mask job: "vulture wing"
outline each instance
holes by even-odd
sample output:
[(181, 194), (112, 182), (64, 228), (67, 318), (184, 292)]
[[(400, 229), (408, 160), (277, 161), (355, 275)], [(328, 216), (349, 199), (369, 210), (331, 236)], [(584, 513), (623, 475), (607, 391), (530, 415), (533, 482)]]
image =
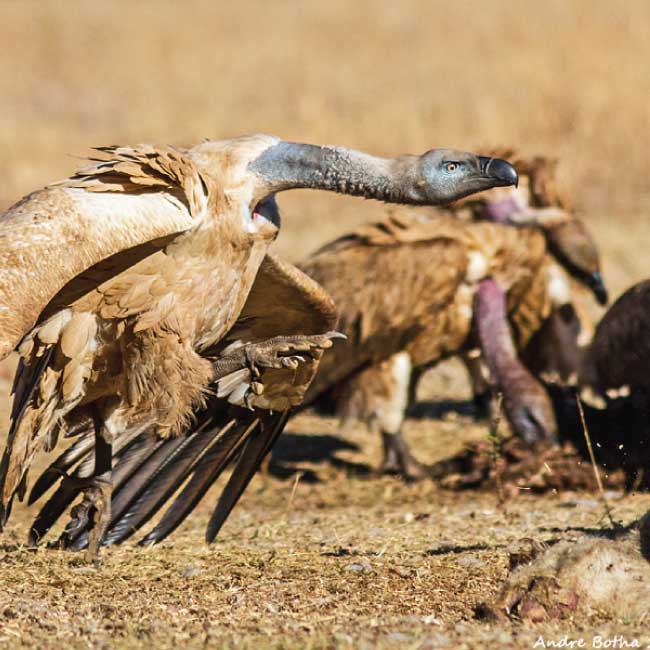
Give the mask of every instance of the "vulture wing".
[(43, 314), (74, 300), (107, 279), (168, 244), (177, 235), (195, 226), (207, 204), (207, 188), (193, 162), (178, 149), (142, 145), (137, 147), (107, 147), (99, 150), (106, 160), (93, 159), (92, 164), (65, 180), (29, 195), (7, 210), (0, 218), (0, 359), (8, 355)]
[[(300, 402), (318, 367), (317, 351), (296, 370), (288, 368), (263, 370), (260, 379), (265, 391), (251, 400), (252, 409), (241, 408), (213, 394), (207, 407), (196, 414), (195, 423), (182, 436), (162, 441), (140, 432), (126, 431), (119, 436), (114, 456), (112, 518), (104, 543), (108, 545), (121, 542), (137, 531), (167, 504), (171, 503), (157, 525), (140, 543), (147, 544), (161, 541), (177, 528), (192, 511), (232, 461), (237, 460), (231, 475), (219, 498), (208, 525), (206, 538), (212, 541), (284, 427), (290, 413), (290, 407)], [(237, 343), (254, 343), (278, 336), (319, 335), (329, 331), (335, 326), (337, 315), (333, 302), (320, 286), (293, 266), (269, 255), (263, 262), (240, 318), (228, 335), (229, 340)], [(49, 467), (36, 483), (30, 497), (30, 503), (42, 496), (63, 473), (74, 469), (73, 475), (80, 478), (92, 467), (93, 453), (87, 433), (83, 435)], [(63, 480), (37, 516), (30, 535), (32, 542), (42, 538), (81, 492), (72, 481)], [(68, 529), (61, 541), (66, 545), (80, 550), (87, 542), (87, 528)], [(247, 369), (228, 378), (231, 386), (238, 381), (246, 388), (250, 382)], [(231, 395), (242, 392), (237, 386)]]

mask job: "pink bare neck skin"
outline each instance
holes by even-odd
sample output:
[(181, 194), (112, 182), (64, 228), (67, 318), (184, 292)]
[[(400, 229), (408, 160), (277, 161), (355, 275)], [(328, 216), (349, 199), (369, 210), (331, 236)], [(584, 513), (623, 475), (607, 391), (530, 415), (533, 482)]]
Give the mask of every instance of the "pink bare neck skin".
[(504, 410), (515, 432), (527, 442), (546, 440), (556, 441), (557, 426), (551, 402), (545, 391), (519, 359), (513, 340), (507, 317), (506, 295), (492, 278), (481, 281), (476, 295), (475, 314), (479, 337), (484, 358), (489, 370), (491, 384), (502, 392)]
[(493, 279), (489, 278), (481, 281), (476, 296), (475, 312), (479, 336), (485, 360), (492, 375), (501, 386), (506, 381), (510, 369), (521, 366), (512, 338), (507, 319), (506, 296)]
[(507, 224), (511, 222), (511, 216), (522, 211), (522, 207), (514, 196), (508, 196), (507, 198), (495, 201), (488, 201), (486, 204), (486, 212), (490, 220), (502, 224)]

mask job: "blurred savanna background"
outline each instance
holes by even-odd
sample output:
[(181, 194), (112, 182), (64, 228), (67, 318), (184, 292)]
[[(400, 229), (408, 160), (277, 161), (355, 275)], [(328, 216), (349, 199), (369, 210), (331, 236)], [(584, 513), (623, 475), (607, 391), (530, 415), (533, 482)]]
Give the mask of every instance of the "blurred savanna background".
[[(153, 142), (187, 145), (203, 140), (263, 131), (290, 140), (347, 146), (378, 154), (420, 153), (437, 145), (472, 150), (500, 146), (559, 158), (559, 179), (601, 246), (606, 279), (613, 295), (649, 273), (646, 257), (650, 244), (650, 5), (647, 0), (469, 0), (187, 1), (0, 0), (0, 210), (27, 193), (72, 172), (91, 146)], [(428, 485), (405, 486), (393, 479), (349, 478), (334, 465), (329, 479), (311, 487), (262, 477), (253, 484), (220, 542), (209, 550), (202, 545), (201, 522), (193, 523), (162, 549), (109, 551), (99, 572), (76, 568), (70, 554), (18, 551), (7, 542), (0, 550), (6, 570), (0, 576), (0, 643), (78, 647), (149, 647), (177, 643), (241, 647), (325, 647), (469, 647), (530, 647), (528, 634), (509, 626), (497, 628), (471, 623), (473, 604), (496, 588), (504, 570), (505, 552), (446, 557), (429, 551), (442, 543), (476, 545), (476, 530), (502, 529), (501, 545), (526, 533), (521, 526), (542, 526), (549, 516), (555, 524), (597, 524), (595, 510), (543, 510), (539, 499), (514, 505), (504, 524), (490, 496), (470, 496), (462, 505)], [(295, 261), (352, 225), (383, 216), (387, 208), (375, 202), (301, 190), (280, 196), (284, 225), (276, 249)], [(442, 422), (412, 425), (411, 433), (434, 457), (475, 424)], [(306, 419), (291, 430), (335, 433), (335, 422)], [(356, 442), (377, 461), (378, 444), (360, 434)], [(22, 541), (25, 521), (18, 521), (7, 533)], [(641, 513), (643, 496), (620, 506)], [(460, 384), (452, 368), (444, 380), (454, 388)]]

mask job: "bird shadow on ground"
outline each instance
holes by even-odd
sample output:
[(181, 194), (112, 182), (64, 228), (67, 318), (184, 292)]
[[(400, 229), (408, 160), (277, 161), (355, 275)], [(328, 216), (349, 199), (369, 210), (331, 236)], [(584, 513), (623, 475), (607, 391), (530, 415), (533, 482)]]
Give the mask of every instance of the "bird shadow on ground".
[[(376, 477), (376, 471), (368, 464), (343, 459), (337, 456), (337, 452), (344, 451), (361, 452), (359, 445), (337, 435), (325, 434), (282, 433), (274, 447), (268, 468), (269, 473), (279, 479), (290, 479), (298, 472), (302, 473), (301, 480), (308, 483), (318, 483), (322, 481), (315, 470), (301, 465), (301, 463), (315, 463), (326, 464), (333, 468), (342, 470), (357, 477)], [(419, 420), (430, 419), (442, 419), (452, 412), (460, 416), (476, 417), (476, 409), (473, 401), (463, 400), (419, 401), (408, 410), (407, 417)], [(333, 410), (327, 410), (327, 415), (333, 415)]]
[(301, 467), (299, 463), (326, 463), (335, 468), (360, 476), (366, 476), (372, 473), (371, 467), (365, 463), (358, 463), (341, 459), (334, 454), (339, 451), (361, 451), (358, 445), (336, 436), (325, 434), (320, 435), (291, 433), (283, 433), (274, 447), (269, 466), (269, 473), (277, 478), (291, 478), (298, 472), (302, 473), (301, 480), (308, 483), (317, 483), (322, 481), (315, 471), (309, 468)]
[(479, 414), (473, 400), (449, 399), (448, 400), (430, 401), (418, 401), (410, 406), (407, 413), (407, 417), (418, 420), (425, 419), (443, 419), (450, 414), (466, 417), (478, 418)]
[(424, 556), (441, 556), (461, 554), (468, 552), (504, 549), (508, 547), (506, 544), (476, 544), (462, 545), (444, 544), (439, 547), (430, 549), (424, 551)]

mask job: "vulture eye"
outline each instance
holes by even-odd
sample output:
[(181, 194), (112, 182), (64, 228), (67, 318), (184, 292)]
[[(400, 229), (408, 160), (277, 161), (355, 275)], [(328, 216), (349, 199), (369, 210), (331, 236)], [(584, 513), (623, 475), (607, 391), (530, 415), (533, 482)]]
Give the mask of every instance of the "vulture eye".
[(450, 161), (444, 163), (444, 168), (447, 173), (452, 173), (456, 171), (456, 170), (460, 168), (460, 164), (457, 162)]

